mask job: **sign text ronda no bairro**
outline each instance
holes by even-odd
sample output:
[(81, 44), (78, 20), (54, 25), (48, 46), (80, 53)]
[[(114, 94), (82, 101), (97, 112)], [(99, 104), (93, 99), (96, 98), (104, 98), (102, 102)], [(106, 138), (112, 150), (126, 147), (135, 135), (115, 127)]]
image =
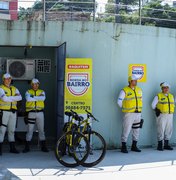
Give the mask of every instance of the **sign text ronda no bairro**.
[(85, 114), (85, 110), (92, 112), (92, 59), (90, 58), (67, 58), (66, 61), (65, 81), (65, 97), (64, 101), (65, 107), (65, 111), (73, 110), (80, 114)]

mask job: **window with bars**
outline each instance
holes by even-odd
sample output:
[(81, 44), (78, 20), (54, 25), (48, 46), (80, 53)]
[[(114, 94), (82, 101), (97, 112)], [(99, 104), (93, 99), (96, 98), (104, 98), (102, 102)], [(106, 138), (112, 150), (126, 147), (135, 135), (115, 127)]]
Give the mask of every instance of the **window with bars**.
[(39, 73), (50, 73), (51, 71), (51, 60), (49, 59), (37, 59), (36, 62), (36, 72)]
[(3, 10), (9, 10), (9, 2), (0, 1), (0, 9)]
[(4, 2), (0, 1), (0, 13), (5, 14), (9, 14), (9, 2)]

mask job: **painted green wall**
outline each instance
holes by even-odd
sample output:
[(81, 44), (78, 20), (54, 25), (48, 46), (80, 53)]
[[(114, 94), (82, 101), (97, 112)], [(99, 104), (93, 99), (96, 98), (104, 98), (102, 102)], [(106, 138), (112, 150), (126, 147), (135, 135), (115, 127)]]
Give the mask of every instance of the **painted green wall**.
[[(119, 24), (86, 22), (61, 22), (51, 21), (45, 23), (41, 22), (0, 21), (0, 45), (28, 45), (30, 44), (38, 46), (57, 46), (63, 42), (67, 41), (67, 57), (89, 57), (93, 59), (93, 113), (101, 121), (98, 123), (94, 123), (93, 127), (102, 134), (105, 138), (109, 147), (118, 147), (120, 143), (122, 114), (116, 103), (117, 97), (120, 90), (127, 84), (128, 64), (135, 63), (142, 63), (147, 64), (147, 83), (140, 83), (139, 85), (143, 90), (144, 109), (142, 115), (145, 121), (140, 137), (140, 144), (146, 146), (156, 144), (156, 130), (155, 115), (151, 108), (151, 102), (156, 93), (160, 91), (159, 82), (168, 81), (171, 85), (171, 92), (176, 96), (176, 82), (175, 77), (176, 63), (175, 59), (176, 55), (176, 30), (163, 28)], [(54, 91), (54, 71), (49, 75), (38, 75), (41, 79), (42, 82), (47, 82), (44, 87), (48, 95)], [(50, 49), (46, 49), (46, 51), (42, 51), (31, 49), (32, 56), (44, 56), (54, 58), (54, 52)], [(5, 48), (0, 50), (0, 55), (21, 55), (22, 51), (13, 49), (5, 52)], [(53, 106), (54, 98), (52, 94), (48, 99), (47, 105), (50, 110)], [(176, 130), (176, 124), (174, 121), (174, 131), (171, 142), (175, 144)], [(48, 126), (47, 128), (48, 133), (52, 132), (53, 126), (49, 127), (51, 119), (50, 117), (47, 122)], [(20, 85), (25, 89), (26, 89), (26, 85)], [(173, 119), (176, 119), (175, 114)]]

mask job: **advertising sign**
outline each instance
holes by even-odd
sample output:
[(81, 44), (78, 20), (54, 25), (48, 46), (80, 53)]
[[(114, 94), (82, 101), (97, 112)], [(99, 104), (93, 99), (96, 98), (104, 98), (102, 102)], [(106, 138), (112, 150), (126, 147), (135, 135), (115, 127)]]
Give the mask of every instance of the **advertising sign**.
[(137, 78), (139, 83), (140, 82), (146, 82), (147, 78), (146, 73), (146, 64), (129, 64), (128, 72), (128, 76), (135, 75)]
[(65, 89), (65, 98), (64, 102), (65, 106), (65, 111), (73, 110), (80, 114), (85, 114), (85, 110), (92, 112), (92, 59), (88, 58), (67, 58), (66, 60)]

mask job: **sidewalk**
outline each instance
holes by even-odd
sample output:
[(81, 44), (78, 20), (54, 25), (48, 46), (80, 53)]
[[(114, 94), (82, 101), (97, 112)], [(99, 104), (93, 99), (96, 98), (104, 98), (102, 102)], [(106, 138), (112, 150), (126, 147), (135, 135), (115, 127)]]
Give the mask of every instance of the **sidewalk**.
[(81, 166), (74, 168), (68, 168), (64, 167), (58, 163), (54, 156), (54, 152), (45, 153), (38, 151), (30, 152), (25, 154), (21, 153), (16, 155), (5, 152), (1, 158), (0, 156), (0, 179), (10, 179), (14, 180), (21, 179), (47, 180), (54, 179), (65, 180), (69, 179), (74, 180), (85, 180), (95, 178), (99, 179), (124, 180), (154, 179), (163, 180), (176, 180), (176, 148), (172, 151), (166, 151), (160, 152), (154, 149), (150, 148), (142, 149), (142, 153), (130, 152), (126, 154), (121, 153), (120, 150), (108, 150), (104, 160), (100, 164), (95, 167), (89, 168), (85, 168)]

